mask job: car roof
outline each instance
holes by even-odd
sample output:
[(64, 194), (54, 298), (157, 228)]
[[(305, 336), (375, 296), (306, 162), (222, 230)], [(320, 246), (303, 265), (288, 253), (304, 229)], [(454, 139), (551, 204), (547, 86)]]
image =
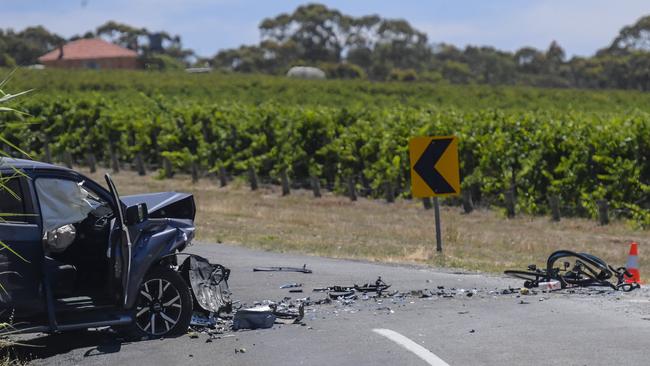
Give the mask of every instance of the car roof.
[(16, 169), (23, 170), (28, 170), (45, 169), (50, 170), (71, 171), (70, 169), (63, 167), (47, 163), (32, 160), (12, 158), (0, 157), (0, 170)]

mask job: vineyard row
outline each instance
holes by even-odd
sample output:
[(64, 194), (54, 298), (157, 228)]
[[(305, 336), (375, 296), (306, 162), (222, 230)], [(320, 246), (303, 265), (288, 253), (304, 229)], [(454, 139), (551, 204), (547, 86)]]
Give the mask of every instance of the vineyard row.
[(390, 189), (395, 196), (409, 197), (409, 167), (407, 142), (410, 137), (421, 135), (454, 135), (459, 136), (462, 186), (479, 205), (506, 207), (510, 196), (519, 211), (534, 214), (550, 213), (549, 198), (560, 199), (564, 215), (598, 217), (598, 201), (605, 200), (618, 215), (647, 228), (650, 224), (650, 114), (640, 111), (628, 114), (598, 114), (575, 111), (509, 111), (485, 109), (468, 111), (451, 108), (364, 107), (350, 108), (311, 106), (286, 106), (276, 103), (259, 104), (219, 103), (208, 105), (182, 101), (169, 102), (160, 98), (149, 97), (144, 101), (118, 104), (100, 96), (73, 99), (57, 98), (24, 103), (21, 108), (30, 115), (22, 118), (17, 114), (2, 114), (5, 137), (34, 156), (43, 158), (46, 146), (53, 157), (67, 154), (81, 162), (91, 152), (99, 160), (110, 162), (111, 156), (123, 162), (132, 162), (137, 157), (149, 165), (163, 167), (161, 177), (173, 170), (191, 172), (193, 166), (197, 170), (217, 173), (224, 170), (233, 175), (247, 174), (251, 169), (261, 176), (281, 180), (284, 175), (294, 181), (310, 182), (316, 179), (335, 191), (347, 192), (351, 176), (360, 189), (375, 197), (386, 196)]

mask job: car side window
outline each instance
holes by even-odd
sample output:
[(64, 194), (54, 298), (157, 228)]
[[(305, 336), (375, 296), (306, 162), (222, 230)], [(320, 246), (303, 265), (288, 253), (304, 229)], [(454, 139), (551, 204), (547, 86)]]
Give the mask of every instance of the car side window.
[(23, 177), (17, 177), (13, 176), (5, 177), (0, 176), (0, 181), (3, 183), (0, 187), (0, 223), (34, 223), (36, 220), (30, 197)]

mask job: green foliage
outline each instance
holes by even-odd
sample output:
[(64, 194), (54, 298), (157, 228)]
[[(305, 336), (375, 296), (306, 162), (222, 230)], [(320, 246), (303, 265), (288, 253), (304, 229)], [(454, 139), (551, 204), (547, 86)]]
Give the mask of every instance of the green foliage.
[(26, 28), (20, 32), (16, 32), (11, 29), (4, 30), (0, 29), (0, 65), (12, 68), (12, 64), (25, 65), (35, 64), (38, 57), (60, 45), (64, 42), (63, 38), (53, 33), (51, 33), (42, 26), (35, 26)]
[(14, 59), (9, 55), (5, 53), (4, 54), (0, 54), (0, 66), (5, 67), (12, 68), (16, 66), (16, 63)]
[(349, 63), (324, 63), (319, 65), (319, 68), (326, 73), (327, 78), (332, 79), (366, 79), (367, 76), (364, 70), (360, 67), (356, 65)]
[(161, 54), (152, 54), (152, 55), (141, 58), (141, 61), (144, 65), (145, 69), (150, 70), (166, 71), (173, 70), (181, 70), (185, 69), (185, 64), (177, 59), (167, 55)]
[(160, 166), (163, 156), (179, 171), (189, 172), (192, 163), (212, 172), (223, 166), (232, 174), (243, 174), (253, 165), (261, 176), (277, 178), (281, 170), (286, 170), (295, 181), (306, 182), (314, 174), (339, 191), (344, 191), (347, 177), (354, 175), (363, 189), (379, 197), (388, 181), (402, 197), (409, 194), (409, 161), (406, 141), (413, 135), (458, 135), (460, 140), (462, 186), (479, 194), (474, 200), (484, 205), (504, 206), (503, 193), (515, 184), (519, 209), (534, 214), (548, 213), (548, 195), (560, 195), (564, 214), (596, 217), (595, 199), (608, 199), (614, 213), (647, 227), (650, 194), (650, 96), (637, 92), (597, 92), (509, 87), (431, 85), (419, 83), (375, 83), (364, 81), (309, 81), (272, 77), (208, 74), (191, 76), (183, 73), (83, 72), (21, 71), (19, 80), (44, 90), (23, 103), (21, 108), (29, 113), (21, 124), (17, 115), (10, 113), (0, 116), (4, 135), (37, 157), (42, 156), (45, 133), (50, 137), (50, 148), (55, 156), (66, 150), (79, 160), (92, 151), (100, 161), (107, 161), (110, 147), (117, 151), (120, 158), (129, 163), (139, 151), (149, 163)]
[(393, 81), (397, 81), (408, 82), (417, 81), (418, 77), (417, 72), (413, 69), (408, 69), (404, 70), (400, 69), (392, 69), (388, 77), (388, 80)]

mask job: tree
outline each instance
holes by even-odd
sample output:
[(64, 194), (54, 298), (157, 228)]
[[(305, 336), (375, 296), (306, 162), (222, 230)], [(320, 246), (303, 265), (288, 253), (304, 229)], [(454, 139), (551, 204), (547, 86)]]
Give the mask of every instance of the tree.
[(378, 39), (373, 54), (376, 62), (384, 62), (390, 64), (393, 68), (422, 70), (430, 60), (431, 51), (427, 43), (427, 38), (426, 34), (415, 29), (406, 20), (394, 20), (386, 19), (381, 22), (377, 30)]
[(342, 14), (338, 10), (330, 9), (321, 4), (308, 4), (297, 8), (292, 14), (281, 14), (277, 17), (264, 19), (259, 26), (263, 41), (272, 41), (277, 44), (281, 44), (291, 41), (298, 47), (298, 58), (313, 62), (339, 62), (341, 55), (350, 19)]
[(144, 28), (139, 28), (113, 21), (110, 21), (96, 28), (96, 36), (103, 37), (111, 42), (136, 51), (140, 54), (145, 64), (159, 64), (164, 63), (165, 58), (156, 57), (159, 55), (167, 56), (185, 64), (189, 63), (188, 59), (194, 55), (194, 51), (187, 49), (183, 49), (180, 35), (173, 36), (166, 32), (162, 31), (151, 32)]
[(552, 41), (547, 51), (546, 51), (544, 59), (545, 63), (546, 71), (551, 74), (557, 74), (559, 71), (561, 66), (564, 62), (565, 56), (565, 52), (556, 41)]
[(347, 61), (362, 67), (367, 70), (372, 66), (373, 60), (373, 51), (377, 42), (377, 31), (382, 19), (377, 15), (371, 15), (358, 18), (350, 18), (347, 37), (345, 41), (345, 45), (347, 53)]
[(139, 50), (139, 38), (146, 37), (148, 33), (146, 28), (138, 28), (113, 21), (108, 21), (108, 22), (98, 27), (95, 32), (98, 37), (107, 37), (109, 41), (127, 48), (137, 51)]
[(622, 54), (627, 54), (636, 51), (642, 51), (646, 52), (650, 51), (650, 16), (644, 16), (638, 20), (635, 24), (623, 27), (608, 49), (603, 50), (603, 52), (621, 55)]
[(520, 72), (529, 73), (533, 74), (542, 72), (544, 67), (545, 58), (545, 54), (536, 49), (531, 47), (523, 47), (515, 52), (514, 57), (514, 61), (516, 66)]
[(491, 84), (510, 84), (514, 83), (516, 75), (516, 67), (512, 55), (506, 52), (499, 51), (491, 47), (479, 47), (467, 46), (463, 54), (465, 62), (469, 67), (472, 73), (479, 82)]
[(64, 43), (64, 39), (56, 34), (51, 33), (41, 26), (29, 27), (17, 33), (10, 29), (6, 31), (0, 31), (0, 62), (6, 66), (12, 66), (11, 63), (19, 65), (28, 65), (35, 64), (40, 56), (52, 49), (61, 45)]

